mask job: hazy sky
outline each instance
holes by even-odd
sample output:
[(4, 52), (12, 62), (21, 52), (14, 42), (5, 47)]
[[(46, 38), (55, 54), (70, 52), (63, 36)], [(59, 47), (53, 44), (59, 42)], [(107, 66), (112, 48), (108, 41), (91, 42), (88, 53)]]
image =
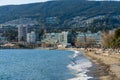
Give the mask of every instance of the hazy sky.
[[(5, 5), (18, 4), (24, 4), (31, 3), (40, 2), (51, 1), (49, 0), (0, 0), (0, 6)], [(111, 1), (109, 0), (87, 0), (90, 1)], [(120, 0), (110, 0), (113, 1), (120, 1)]]
[(18, 4), (25, 4), (30, 3), (41, 2), (50, 1), (48, 0), (0, 0), (0, 7), (1, 5), (5, 5)]

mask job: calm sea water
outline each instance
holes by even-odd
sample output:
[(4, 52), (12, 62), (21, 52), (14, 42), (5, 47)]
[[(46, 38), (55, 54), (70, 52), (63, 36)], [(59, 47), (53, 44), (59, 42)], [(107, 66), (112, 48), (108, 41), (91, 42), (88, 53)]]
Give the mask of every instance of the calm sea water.
[(72, 77), (73, 77), (70, 71), (66, 66), (70, 63), (70, 60), (69, 55), (71, 55), (74, 53), (70, 51), (65, 51), (49, 50), (0, 50), (0, 80), (66, 80)]
[[(91, 66), (88, 66), (88, 64), (91, 64), (88, 60), (84, 58), (82, 60), (82, 56), (78, 55), (74, 55), (72, 54), (76, 52), (71, 51), (67, 51), (51, 50), (34, 50), (30, 49), (26, 50), (12, 49), (11, 50), (7, 49), (8, 50), (0, 50), (0, 80), (87, 80), (88, 78), (89, 77), (85, 78), (87, 75), (85, 75), (87, 68)], [(78, 79), (78, 76), (76, 79), (74, 74), (80, 73), (80, 72), (82, 73), (77, 75), (81, 75)], [(83, 67), (84, 65), (84, 69)]]

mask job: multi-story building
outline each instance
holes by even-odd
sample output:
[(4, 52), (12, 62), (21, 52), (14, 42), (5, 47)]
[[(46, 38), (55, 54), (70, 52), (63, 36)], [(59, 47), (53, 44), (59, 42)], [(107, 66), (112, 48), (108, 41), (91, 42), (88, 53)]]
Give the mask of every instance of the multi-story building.
[(31, 41), (31, 33), (27, 33), (27, 43), (30, 43)]
[(34, 31), (32, 31), (31, 34), (31, 43), (35, 43), (36, 41), (36, 35)]
[(35, 43), (36, 41), (36, 35), (34, 31), (30, 32), (32, 33), (27, 33), (27, 43)]
[(91, 41), (92, 42), (96, 44), (97, 45), (101, 45), (101, 36), (100, 32), (96, 33), (92, 33), (89, 31), (85, 33), (79, 32), (76, 36), (76, 40), (77, 42), (86, 43)]
[(68, 42), (68, 32), (62, 32), (60, 33), (46, 33), (44, 39), (43, 38), (42, 42), (52, 44), (59, 44), (63, 46), (67, 46)]
[(68, 42), (68, 32), (62, 32), (60, 36), (60, 42), (63, 46), (67, 46)]
[(28, 32), (28, 27), (23, 25), (19, 25), (18, 28), (18, 41), (26, 41), (26, 37)]

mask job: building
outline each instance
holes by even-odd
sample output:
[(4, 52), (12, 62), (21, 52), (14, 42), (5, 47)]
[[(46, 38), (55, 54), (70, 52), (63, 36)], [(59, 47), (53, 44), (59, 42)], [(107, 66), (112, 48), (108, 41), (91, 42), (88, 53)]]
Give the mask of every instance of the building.
[(32, 33), (27, 33), (27, 43), (36, 43), (36, 35), (34, 31), (30, 32)]
[(46, 33), (45, 36), (42, 41), (44, 43), (52, 44), (56, 44), (64, 46), (64, 47), (67, 46), (68, 42), (68, 32), (64, 32), (66, 31), (59, 33)]
[(65, 31), (61, 33), (60, 38), (60, 45), (61, 43), (64, 47), (67, 46), (68, 42), (68, 32), (65, 32)]
[(28, 27), (23, 25), (19, 25), (18, 28), (18, 41), (26, 41), (26, 37), (28, 32)]
[(30, 43), (31, 41), (31, 33), (27, 33), (27, 43)]
[(76, 41), (80, 43), (82, 43), (89, 44), (87, 43), (91, 44), (89, 43), (94, 44), (96, 45), (99, 46), (101, 45), (101, 33), (100, 32), (94, 33), (92, 33), (89, 31), (85, 33), (79, 32), (78, 33), (76, 36)]
[(0, 35), (0, 44), (3, 44), (8, 42), (6, 37), (1, 37)]

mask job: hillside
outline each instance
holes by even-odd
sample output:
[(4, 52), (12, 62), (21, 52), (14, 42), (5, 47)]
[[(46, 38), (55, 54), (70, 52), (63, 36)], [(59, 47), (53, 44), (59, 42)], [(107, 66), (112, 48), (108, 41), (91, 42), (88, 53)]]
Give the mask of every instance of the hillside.
[(61, 0), (57, 1), (51, 1), (43, 3), (37, 3), (22, 5), (17, 5), (1, 6), (0, 9), (0, 22), (4, 22), (15, 19), (20, 18), (28, 17), (37, 18), (43, 18), (49, 16), (47, 17), (52, 16), (57, 16), (61, 19), (63, 20), (66, 19), (76, 16), (86, 16), (88, 17), (93, 16), (106, 14), (109, 15), (119, 15), (120, 13), (120, 2), (111, 2), (113, 1), (106, 2), (108, 1), (101, 2), (103, 1), (99, 2), (93, 1), (77, 0)]
[[(55, 1), (50, 1), (43, 3), (37, 3), (21, 5), (15, 5), (1, 6), (0, 9), (0, 23), (2, 23), (13, 20), (23, 18), (30, 18), (38, 20), (36, 21), (40, 21), (44, 20), (43, 21), (48, 17), (56, 17), (59, 22), (59, 24), (63, 24), (67, 21), (72, 21), (70, 20), (76, 17), (76, 16), (85, 17), (86, 17), (86, 19), (103, 15), (106, 16), (119, 16), (120, 14), (120, 2), (110, 1), (94, 1), (78, 0), (57, 0)], [(118, 21), (120, 20), (118, 19), (117, 19)]]

